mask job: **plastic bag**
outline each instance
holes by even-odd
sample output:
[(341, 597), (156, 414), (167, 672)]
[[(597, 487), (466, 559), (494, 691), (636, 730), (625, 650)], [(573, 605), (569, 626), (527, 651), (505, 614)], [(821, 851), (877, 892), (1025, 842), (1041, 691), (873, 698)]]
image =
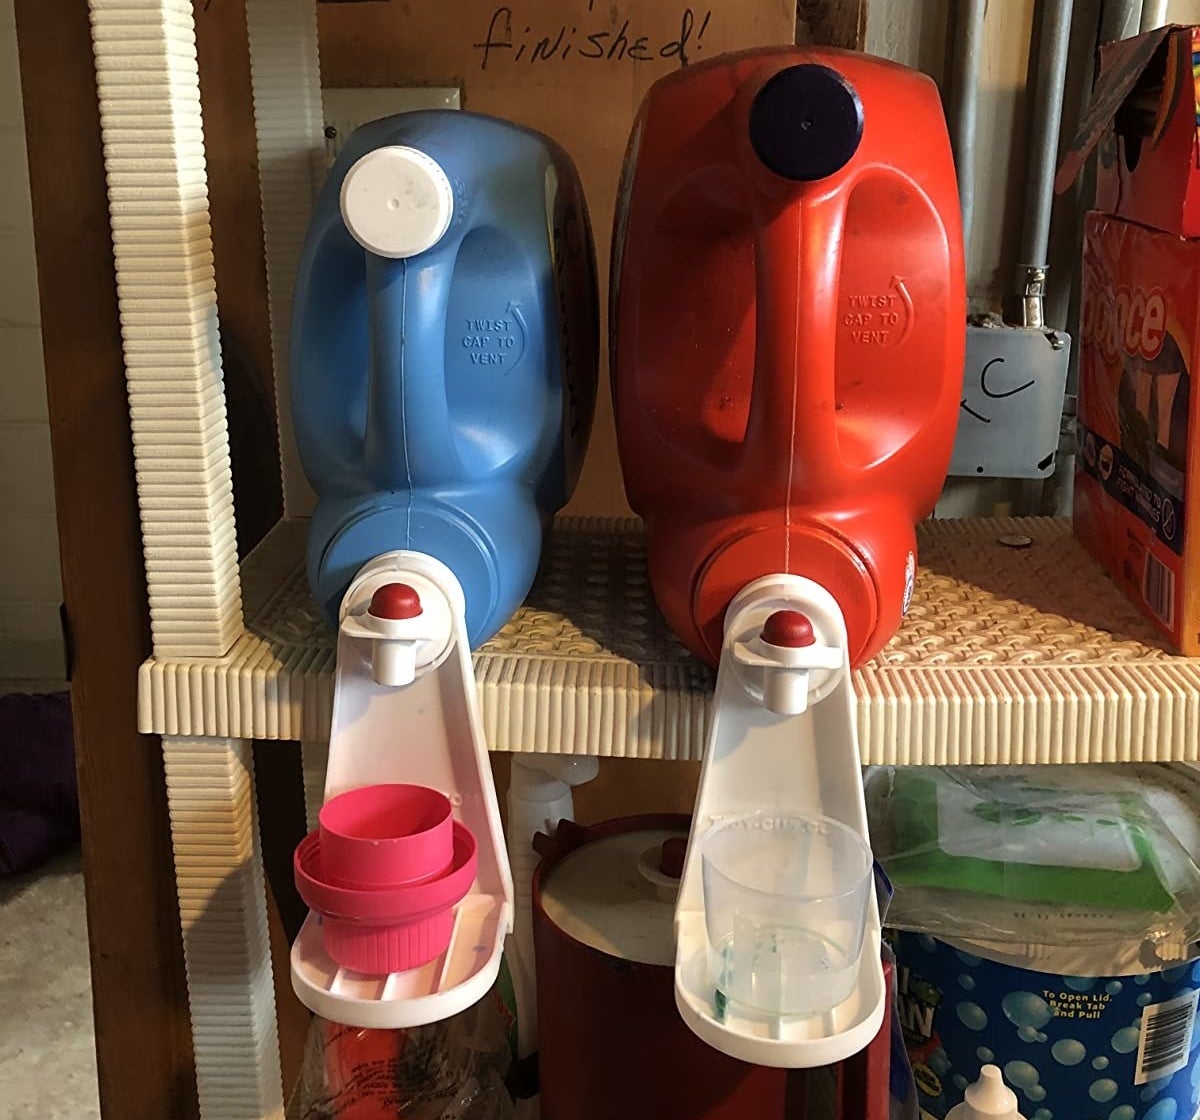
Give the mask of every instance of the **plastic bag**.
[(510, 1058), (504, 1012), (497, 998), (491, 995), (463, 1013), (445, 1021), (411, 1029), (374, 1030), (351, 1027), (314, 1017), (309, 1032), (301, 1077), (289, 1103), (287, 1120), (513, 1120), (513, 1103), (503, 1082)]
[[(896, 891), (887, 917), (890, 927), (955, 939), (1026, 946), (1083, 946), (1128, 942), (1146, 942), (1158, 960), (1188, 960), (1200, 935), (1200, 872), (1193, 857), (1200, 838), (1191, 834), (1200, 795), (1200, 782), (1159, 767), (1062, 766), (1051, 768), (978, 767), (974, 768), (878, 767), (867, 773), (867, 802), (873, 848)], [(1192, 853), (1175, 833), (1182, 830)]]

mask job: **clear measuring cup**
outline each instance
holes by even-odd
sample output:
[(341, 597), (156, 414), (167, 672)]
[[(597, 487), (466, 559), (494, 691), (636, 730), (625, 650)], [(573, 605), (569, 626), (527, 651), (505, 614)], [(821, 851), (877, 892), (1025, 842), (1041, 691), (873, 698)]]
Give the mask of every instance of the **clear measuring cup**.
[(723, 819), (707, 829), (700, 840), (710, 979), (725, 999), (759, 1012), (788, 1015), (819, 1014), (845, 1001), (855, 987), (869, 901), (872, 863), (871, 849), (859, 833), (831, 818), (780, 811), (762, 811)]

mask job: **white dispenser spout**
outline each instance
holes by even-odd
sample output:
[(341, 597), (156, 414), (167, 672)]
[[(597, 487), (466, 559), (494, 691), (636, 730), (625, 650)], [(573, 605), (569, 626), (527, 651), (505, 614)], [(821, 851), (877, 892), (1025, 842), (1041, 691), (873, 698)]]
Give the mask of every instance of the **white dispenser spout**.
[(434, 582), (413, 571), (402, 581), (385, 576), (386, 582), (371, 581), (371, 591), (355, 583), (353, 600), (348, 594), (342, 610), (340, 631), (348, 637), (370, 641), (372, 677), (377, 684), (389, 687), (402, 687), (412, 684), (418, 673), (444, 654), (452, 639), (453, 613), (446, 595)]
[[(362, 568), (346, 593), (341, 608), (329, 758), (325, 787), (325, 801), (368, 786), (411, 785), (434, 791), (451, 805), (455, 829), (468, 829), (477, 853), (475, 878), (453, 907), (453, 924), (445, 950), (422, 966), (383, 975), (363, 973), (338, 965), (328, 953), (319, 915), (309, 915), (291, 951), (292, 986), (303, 1004), (325, 1018), (363, 1028), (406, 1028), (445, 1019), (476, 1003), (491, 988), (499, 972), (504, 941), (513, 919), (513, 886), (480, 713), (466, 630), (464, 592), (452, 572), (435, 558), (419, 553), (395, 552), (376, 557)], [(311, 835), (301, 847), (314, 862), (320, 857)], [(317, 878), (322, 866), (304, 865)], [(333, 883), (329, 889), (347, 891), (345, 883)]]
[(986, 1065), (981, 1068), (979, 1080), (966, 1089), (964, 1101), (951, 1110), (946, 1120), (1024, 1120), (1018, 1110), (1018, 1101), (1015, 1094), (1006, 1086), (1000, 1069), (994, 1065)]
[(841, 1061), (864, 1049), (881, 1029), (885, 1006), (880, 920), (875, 898), (845, 625), (838, 602), (822, 586), (801, 577), (777, 574), (752, 582), (729, 606), (711, 725), (676, 913), (676, 1002), (683, 1019), (698, 1036), (721, 1052), (753, 1064), (805, 1069)]
[(391, 687), (401, 687), (412, 683), (416, 675), (416, 644), (409, 641), (377, 640), (373, 648), (373, 675), (377, 683)]
[(767, 617), (760, 632), (748, 641), (734, 642), (732, 653), (740, 665), (762, 670), (763, 701), (768, 710), (779, 715), (801, 715), (808, 709), (810, 685), (824, 682), (843, 665), (844, 651), (840, 646), (827, 646), (819, 639), (810, 619), (799, 610), (780, 609)]

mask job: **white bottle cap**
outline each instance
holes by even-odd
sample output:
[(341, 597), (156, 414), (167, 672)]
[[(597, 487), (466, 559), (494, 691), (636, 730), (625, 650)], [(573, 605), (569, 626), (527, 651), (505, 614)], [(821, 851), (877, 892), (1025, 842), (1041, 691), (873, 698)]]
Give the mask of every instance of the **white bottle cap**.
[(348, 230), (359, 244), (369, 251), (384, 257), (398, 259), (415, 256), (436, 245), (448, 228), (453, 215), (453, 191), (448, 177), (439, 164), (423, 152), (407, 146), (388, 146), (371, 151), (354, 163), (343, 181), (340, 197), (341, 212)]
[(966, 1089), (964, 1101), (951, 1110), (945, 1120), (1024, 1120), (1018, 1110), (1018, 1100), (1014, 1093), (1006, 1086), (1000, 1069), (994, 1065), (986, 1065), (981, 1068), (979, 1080)]

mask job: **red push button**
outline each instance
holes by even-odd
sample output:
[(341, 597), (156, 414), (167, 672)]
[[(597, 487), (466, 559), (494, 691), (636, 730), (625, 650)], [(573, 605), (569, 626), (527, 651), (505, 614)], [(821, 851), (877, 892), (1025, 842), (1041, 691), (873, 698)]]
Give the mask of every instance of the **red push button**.
[(393, 583), (381, 586), (374, 592), (368, 609), (370, 614), (377, 618), (389, 620), (401, 620), (415, 618), (423, 612), (419, 596), (411, 586), (403, 583)]
[(772, 646), (791, 649), (807, 647), (815, 644), (816, 639), (812, 624), (808, 617), (801, 612), (790, 610), (781, 610), (772, 614), (767, 620), (761, 632), (762, 640)]

